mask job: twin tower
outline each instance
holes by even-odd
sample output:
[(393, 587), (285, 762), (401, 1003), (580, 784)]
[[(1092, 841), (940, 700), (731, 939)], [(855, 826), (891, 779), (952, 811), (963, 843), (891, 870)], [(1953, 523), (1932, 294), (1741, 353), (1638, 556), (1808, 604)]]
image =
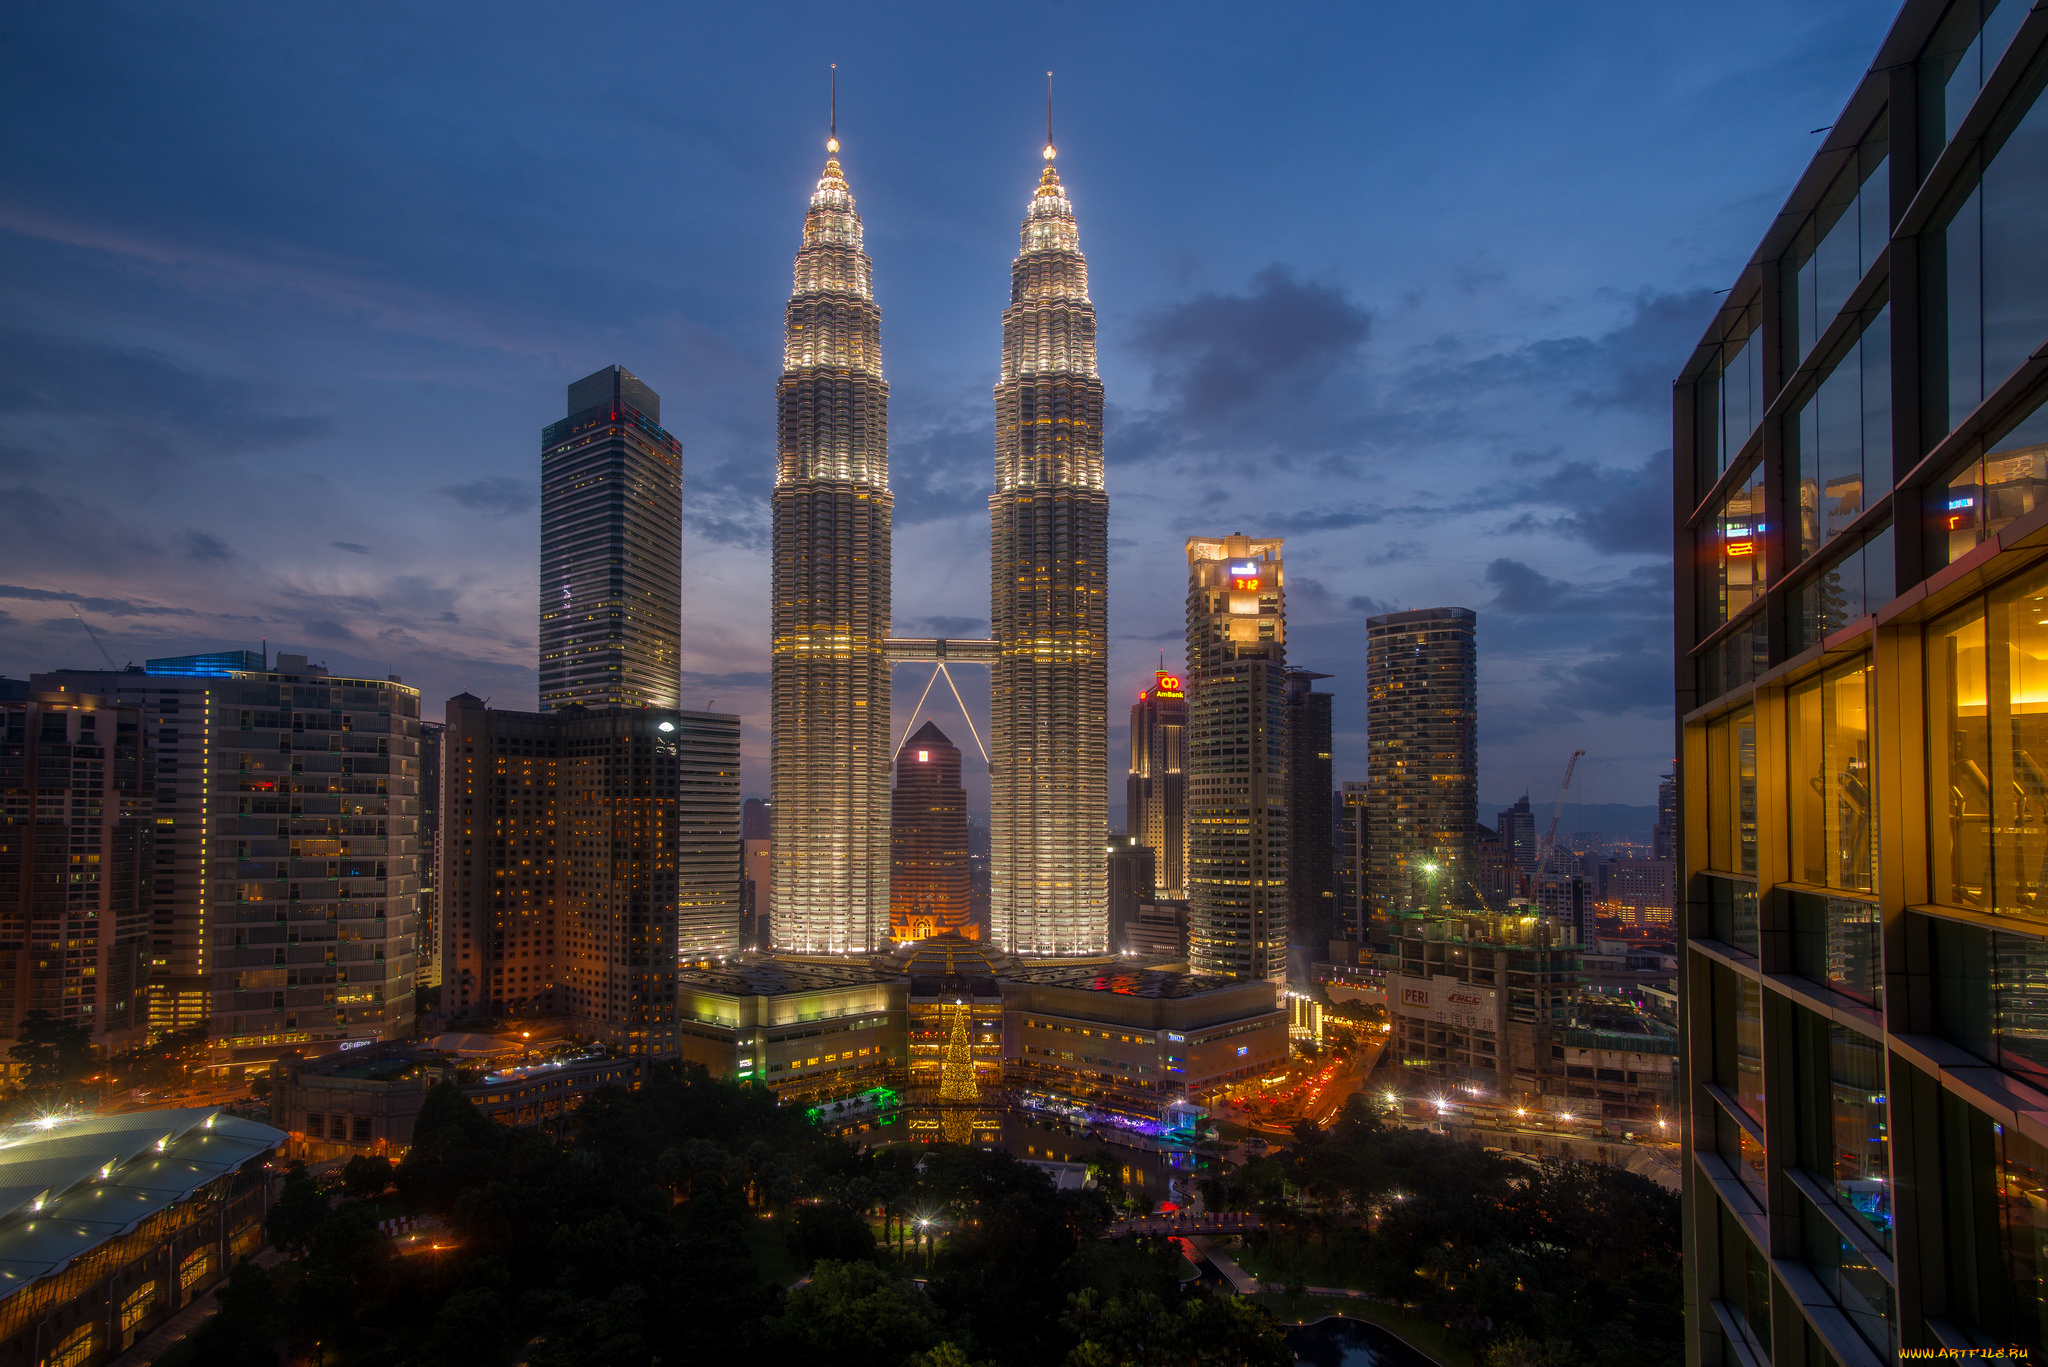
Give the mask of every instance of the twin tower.
[(1096, 367), (1096, 323), (1074, 213), (1057, 174), (1050, 139), (1014, 266), (995, 401), (995, 462), (991, 514), (991, 641), (891, 637), (891, 495), (888, 476), (887, 401), (870, 259), (835, 137), (807, 213), (786, 320), (785, 367), (778, 385), (778, 462), (773, 504), (770, 937), (780, 952), (861, 952), (886, 942), (890, 922), (891, 667), (897, 661), (975, 662), (991, 669), (992, 937), (1008, 951), (1029, 954), (1088, 954), (1107, 950), (1107, 509), (1102, 456), (1103, 392)]

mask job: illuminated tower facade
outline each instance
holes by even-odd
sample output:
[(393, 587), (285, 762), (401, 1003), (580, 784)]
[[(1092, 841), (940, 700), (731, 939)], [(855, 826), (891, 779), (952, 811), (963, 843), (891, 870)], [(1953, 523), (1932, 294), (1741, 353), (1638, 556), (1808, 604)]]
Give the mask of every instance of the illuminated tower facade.
[(1282, 539), (1236, 536), (1189, 539), (1185, 546), (1190, 568), (1186, 615), (1188, 701), (1190, 966), (1195, 973), (1284, 983), (1289, 922), (1287, 735), (1290, 687), (1286, 668)]
[(901, 940), (953, 933), (977, 940), (981, 931), (971, 920), (966, 797), (961, 781), (962, 752), (929, 720), (898, 750), (892, 803), (891, 938)]
[(1049, 138), (1042, 177), (1025, 216), (1003, 327), (1002, 377), (995, 389), (996, 460), (991, 509), (991, 619), (997, 654), (992, 669), (992, 931), (998, 943), (1019, 953), (1099, 952), (1108, 948), (1107, 872), (1103, 852), (1107, 831), (1107, 513), (1102, 450), (1103, 391), (1096, 364), (1096, 323), (1074, 213), (1059, 180)]
[(675, 708), (679, 704), (681, 481), (681, 445), (660, 424), (660, 396), (630, 372), (612, 365), (568, 386), (566, 417), (544, 429), (542, 441), (539, 693), (542, 712), (566, 706)]
[(1158, 670), (1154, 686), (1141, 695), (1130, 714), (1130, 765), (1127, 790), (1127, 819), (1131, 841), (1154, 852), (1155, 896), (1172, 901), (1185, 898), (1187, 707), (1182, 677)]
[(887, 387), (881, 372), (878, 312), (856, 204), (836, 158), (836, 136), (807, 213), (786, 320), (785, 369), (778, 385), (777, 473), (773, 496), (771, 789), (773, 825), (769, 900), (772, 942), (778, 949), (818, 952), (862, 952), (880, 943), (889, 929), (890, 667), (884, 653), (890, 619), (891, 498), (887, 477)]

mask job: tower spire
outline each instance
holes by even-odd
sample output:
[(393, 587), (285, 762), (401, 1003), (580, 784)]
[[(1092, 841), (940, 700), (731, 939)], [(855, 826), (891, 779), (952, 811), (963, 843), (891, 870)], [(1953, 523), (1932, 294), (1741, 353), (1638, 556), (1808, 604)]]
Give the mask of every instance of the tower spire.
[(836, 132), (836, 63), (831, 64), (830, 91), (829, 133), (827, 147), (828, 153), (836, 155), (839, 148)]
[(1047, 71), (1046, 117), (1046, 141), (1043, 153), (1044, 159), (1049, 162), (1055, 158), (1056, 154), (1053, 137), (1052, 102), (1052, 71)]

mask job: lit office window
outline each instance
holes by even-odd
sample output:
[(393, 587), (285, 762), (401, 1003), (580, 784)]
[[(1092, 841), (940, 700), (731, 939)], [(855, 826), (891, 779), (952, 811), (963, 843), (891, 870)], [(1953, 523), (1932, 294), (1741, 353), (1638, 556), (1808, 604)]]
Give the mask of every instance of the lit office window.
[(1875, 886), (1875, 823), (1869, 707), (1870, 668), (1867, 658), (1810, 678), (1790, 691), (1794, 761), (1789, 794), (1795, 874), (1800, 881), (1818, 886), (1868, 892)]
[(1739, 873), (1756, 873), (1757, 767), (1755, 718), (1752, 708), (1745, 707), (1710, 721), (1707, 730), (1709, 819), (1708, 866), (1713, 869)]

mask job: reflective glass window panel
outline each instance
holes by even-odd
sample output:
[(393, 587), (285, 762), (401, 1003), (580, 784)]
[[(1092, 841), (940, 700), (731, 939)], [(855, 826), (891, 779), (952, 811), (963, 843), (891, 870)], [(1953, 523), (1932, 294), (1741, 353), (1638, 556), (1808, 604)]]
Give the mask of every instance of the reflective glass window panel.
[(2048, 1150), (1951, 1095), (1942, 1097), (1940, 1114), (1944, 1202), (1951, 1212), (1948, 1242), (1951, 1253), (1953, 1317), (1972, 1328), (1983, 1346), (2016, 1345), (2032, 1351), (2035, 1362), (2048, 1342)]
[(1792, 257), (1793, 315), (1797, 325), (1797, 356), (1805, 358), (1882, 251), (1889, 237), (1888, 164), (1886, 154), (1889, 121), (1881, 117), (1823, 196), (1821, 204), (1799, 234)]
[(1772, 1277), (1767, 1259), (1750, 1239), (1737, 1216), (1724, 1204), (1719, 1204), (1719, 1243), (1722, 1303), (1747, 1338), (1752, 1353), (1765, 1353), (1764, 1345), (1771, 1342), (1770, 1293)]
[(1738, 979), (1735, 1003), (1736, 1100), (1761, 1125), (1765, 1112), (1762, 1055), (1762, 993), (1760, 984), (1746, 976)]
[(1848, 528), (1866, 509), (1871, 499), (1891, 483), (1890, 319), (1888, 306), (1881, 308), (1800, 409), (1791, 428), (1798, 447), (1797, 499), (1800, 556), (1812, 554)]
[(1989, 648), (1986, 652), (1995, 884), (1993, 910), (2048, 918), (2048, 570), (2039, 570), (1996, 589), (1991, 595)]
[(2024, 0), (1957, 0), (1948, 9), (1920, 58), (1920, 81), (1923, 127), (1920, 135), (1923, 165), (1931, 164), (1954, 134), (2029, 8)]
[(1998, 933), (1990, 935), (1992, 1030), (1996, 1050), (1994, 1060), (2007, 1070), (2029, 1079), (2037, 1086), (2048, 1086), (2048, 942), (2029, 935)]
[(1931, 570), (1956, 561), (1989, 536), (2038, 508), (2048, 496), (2048, 403), (2036, 407), (2001, 436), (1988, 443), (1985, 455), (1973, 453), (1954, 464), (1944, 479), (1929, 487), (1927, 505), (1930, 532)]
[(1877, 905), (1848, 898), (1794, 892), (1791, 899), (1795, 968), (1801, 975), (1882, 1009), (1883, 999), (1882, 925)]
[(1991, 826), (1990, 730), (1987, 713), (1986, 624), (1982, 606), (1972, 606), (1937, 623), (1928, 631), (1926, 655), (1929, 735), (1930, 833), (1935, 899), (1957, 907), (1988, 908), (1991, 888)]
[(1754, 873), (1756, 869), (1757, 809), (1756, 733), (1753, 709), (1745, 707), (1708, 723), (1709, 773), (1709, 867), (1727, 872)]
[(1806, 1262), (1861, 1335), (1887, 1362), (1891, 1359), (1893, 1295), (1890, 1285), (1855, 1245), (1842, 1237), (1835, 1227), (1812, 1203), (1800, 1200), (1802, 1240)]
[(1709, 591), (1715, 596), (1708, 606), (1711, 621), (1716, 624), (1730, 621), (1761, 596), (1765, 586), (1765, 509), (1763, 465), (1760, 460), (1742, 483), (1725, 498), (1715, 517), (1706, 524)]
[(1708, 699), (1718, 697), (1755, 679), (1768, 665), (1768, 638), (1765, 621), (1758, 615), (1736, 629), (1721, 641), (1701, 654), (1697, 659), (1702, 697)]
[(1877, 1042), (1841, 1024), (1830, 1024), (1828, 1032), (1833, 1154), (1831, 1177), (1838, 1202), (1855, 1215), (1880, 1246), (1890, 1249), (1893, 1208), (1890, 1187), (1888, 1108), (1883, 1049)]
[(1795, 869), (1801, 881), (1851, 891), (1870, 891), (1874, 887), (1875, 855), (1872, 757), (1868, 710), (1869, 670), (1866, 660), (1828, 670), (1792, 689), (1793, 763), (1791, 802)]
[(1892, 528), (1888, 525), (1801, 582), (1797, 589), (1788, 626), (1788, 643), (1794, 655), (1823, 642), (1825, 638), (1884, 606), (1896, 596)]
[(1733, 321), (1697, 391), (1700, 495), (1736, 462), (1763, 417), (1764, 401), (1760, 332), (1761, 302), (1750, 303)]
[(1984, 145), (1982, 181), (1961, 203), (1940, 234), (1946, 267), (1932, 283), (1945, 293), (1947, 425), (1952, 430), (2048, 338), (2048, 254), (2040, 251), (2040, 224), (2048, 219), (2048, 102), (2038, 98), (2048, 78), (2048, 64), (2042, 64), (2014, 97), (2014, 117), (1995, 126)]
[(1756, 884), (1746, 881), (1709, 876), (1705, 882), (1710, 915), (1710, 929), (1713, 937), (1753, 956), (1760, 952), (1759, 915), (1759, 900)]

